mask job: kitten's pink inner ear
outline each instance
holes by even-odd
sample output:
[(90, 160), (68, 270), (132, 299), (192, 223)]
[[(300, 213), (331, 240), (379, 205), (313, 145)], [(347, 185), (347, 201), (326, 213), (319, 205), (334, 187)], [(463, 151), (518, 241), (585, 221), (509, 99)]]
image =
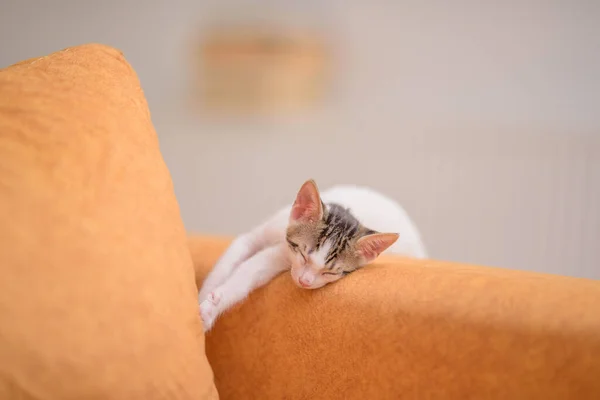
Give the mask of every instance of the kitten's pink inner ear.
[(297, 195), (291, 211), (290, 218), (295, 221), (312, 222), (316, 221), (322, 218), (322, 213), (323, 213), (321, 201), (317, 186), (313, 180), (309, 180), (303, 184)]
[(362, 237), (357, 242), (357, 252), (364, 262), (368, 263), (374, 260), (398, 239), (399, 235), (395, 233), (377, 233)]

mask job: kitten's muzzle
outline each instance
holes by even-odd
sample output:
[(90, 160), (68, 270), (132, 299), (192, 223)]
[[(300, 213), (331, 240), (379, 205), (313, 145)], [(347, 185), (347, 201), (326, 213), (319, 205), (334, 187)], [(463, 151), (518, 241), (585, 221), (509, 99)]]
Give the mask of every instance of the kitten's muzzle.
[(298, 282), (302, 287), (307, 288), (311, 286), (311, 283), (299, 277)]

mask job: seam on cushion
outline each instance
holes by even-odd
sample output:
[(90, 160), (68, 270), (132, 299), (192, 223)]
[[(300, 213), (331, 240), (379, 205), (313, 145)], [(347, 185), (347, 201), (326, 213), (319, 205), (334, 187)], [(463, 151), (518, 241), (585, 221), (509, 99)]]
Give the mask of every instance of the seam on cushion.
[(103, 53), (112, 57), (123, 63), (128, 65), (130, 70), (132, 70), (132, 68), (127, 61), (123, 51), (107, 45), (92, 43), (94, 44), (88, 44), (88, 46), (94, 46), (94, 47), (98, 46), (99, 48)]
[(108, 55), (116, 59), (122, 63), (127, 65), (130, 72), (134, 70), (133, 69), (126, 60), (122, 51), (113, 47), (106, 45), (98, 43), (89, 43), (80, 45), (73, 46), (36, 58), (29, 62), (23, 61), (12, 65), (15, 66), (21, 65), (24, 66), (31, 66), (37, 63), (42, 60), (71, 51), (74, 49), (79, 49), (89, 47), (100, 47), (103, 52)]
[(51, 56), (51, 55), (55, 55), (64, 53), (68, 52), (71, 48), (67, 48), (60, 51), (53, 53), (52, 54), (40, 57), (34, 60), (28, 64), (24, 64), (30, 67), (31, 66), (38, 62), (38, 61), (43, 60)]

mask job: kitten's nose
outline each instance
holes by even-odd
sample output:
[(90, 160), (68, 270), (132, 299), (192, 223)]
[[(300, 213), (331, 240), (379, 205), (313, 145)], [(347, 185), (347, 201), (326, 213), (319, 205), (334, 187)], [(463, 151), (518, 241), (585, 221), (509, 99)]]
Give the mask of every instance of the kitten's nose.
[(299, 282), (302, 287), (309, 287), (310, 285), (310, 283), (302, 278), (299, 278)]

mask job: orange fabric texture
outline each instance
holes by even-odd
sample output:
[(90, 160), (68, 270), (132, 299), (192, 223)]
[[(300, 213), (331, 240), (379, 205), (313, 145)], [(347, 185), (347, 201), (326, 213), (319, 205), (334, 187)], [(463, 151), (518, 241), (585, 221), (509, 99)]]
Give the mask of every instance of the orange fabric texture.
[(192, 261), (169, 174), (160, 154), (158, 142), (138, 79), (120, 52), (98, 44), (67, 49), (49, 56), (23, 62), (0, 71), (0, 345), (0, 399), (218, 399), (204, 352), (204, 339), (198, 313)]
[[(286, 273), (250, 295), (248, 300), (223, 315), (207, 335), (206, 349), (221, 399), (343, 399), (600, 399), (600, 282), (549, 275), (446, 263), (416, 261), (387, 257), (329, 286), (311, 292), (297, 288)], [(190, 242), (199, 284), (228, 244), (227, 239), (192, 237)]]

